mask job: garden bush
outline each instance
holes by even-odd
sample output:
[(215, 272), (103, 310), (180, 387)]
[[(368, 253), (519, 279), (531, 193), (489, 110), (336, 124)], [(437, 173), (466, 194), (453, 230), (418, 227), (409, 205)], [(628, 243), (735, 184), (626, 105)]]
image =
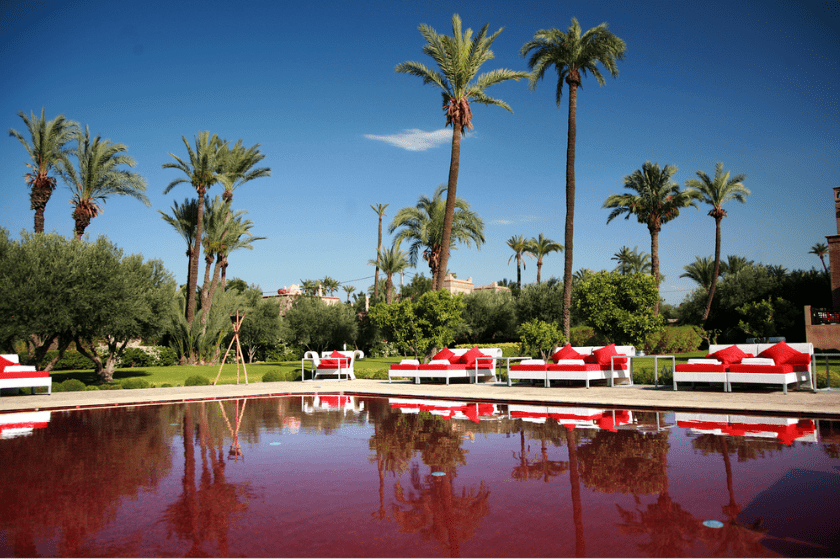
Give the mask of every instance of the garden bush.
[(97, 391), (101, 389), (98, 386), (94, 385), (90, 385), (86, 387), (86, 391)]
[(58, 392), (85, 391), (87, 386), (81, 381), (76, 379), (67, 379), (67, 380), (53, 385), (53, 391)]
[(124, 389), (141, 389), (150, 388), (150, 383), (143, 379), (132, 378), (126, 380), (121, 383), (121, 387)]
[(277, 369), (272, 369), (265, 373), (262, 378), (262, 382), (272, 382), (287, 381), (286, 377), (281, 370)]
[[(68, 350), (61, 359), (56, 362), (51, 371), (80, 370), (92, 370), (95, 368), (93, 361), (87, 358), (77, 351), (73, 350)], [(44, 364), (48, 363), (55, 358), (58, 352), (54, 350), (46, 352)], [(28, 365), (35, 365), (28, 361), (26, 355), (20, 354), (21, 364)]]
[(126, 348), (119, 358), (119, 367), (123, 368), (144, 367), (151, 367), (156, 365), (156, 361), (154, 357), (140, 348)]
[(205, 386), (210, 385), (210, 380), (203, 376), (199, 375), (195, 375), (187, 378), (184, 383), (184, 386)]
[(702, 340), (698, 333), (691, 326), (684, 326), (680, 327), (666, 327), (661, 331), (648, 336), (643, 347), (645, 352), (649, 354), (670, 354), (686, 352), (690, 352), (698, 350)]
[(571, 328), (570, 333), (571, 342), (570, 343), (573, 347), (592, 346), (602, 346), (608, 343), (604, 337), (595, 332), (594, 328), (587, 326), (580, 326)]
[(172, 384), (168, 383), (162, 383), (160, 387), (163, 388), (169, 388), (173, 387)]

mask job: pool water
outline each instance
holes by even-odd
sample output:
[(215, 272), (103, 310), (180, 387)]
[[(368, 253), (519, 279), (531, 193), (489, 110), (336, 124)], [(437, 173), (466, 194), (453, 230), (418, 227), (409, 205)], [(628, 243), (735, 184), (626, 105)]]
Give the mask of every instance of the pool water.
[(666, 557), (835, 556), (840, 552), (840, 447), (834, 422), (826, 420), (602, 409), (323, 394), (319, 395), (0, 415), (0, 556), (116, 557), (231, 556), (258, 557)]

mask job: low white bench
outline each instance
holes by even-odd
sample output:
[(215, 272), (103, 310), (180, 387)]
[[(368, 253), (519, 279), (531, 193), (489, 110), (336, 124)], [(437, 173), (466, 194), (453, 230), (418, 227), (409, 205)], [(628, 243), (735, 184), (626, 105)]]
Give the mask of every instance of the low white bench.
[(51, 389), (52, 381), (49, 372), (41, 371), (36, 371), (35, 366), (25, 366), (20, 364), (18, 355), (14, 354), (4, 354), (0, 356), (13, 364), (11, 365), (0, 366), (0, 389), (7, 388), (16, 388), (31, 387), (34, 395), (34, 388), (39, 387), (47, 387), (47, 394), (51, 394)]

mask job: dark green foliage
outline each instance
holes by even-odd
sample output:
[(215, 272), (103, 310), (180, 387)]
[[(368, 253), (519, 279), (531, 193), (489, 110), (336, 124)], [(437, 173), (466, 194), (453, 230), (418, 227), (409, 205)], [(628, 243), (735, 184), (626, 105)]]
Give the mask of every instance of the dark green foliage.
[(57, 392), (86, 391), (86, 386), (82, 381), (75, 379), (68, 379), (64, 381), (53, 385), (52, 390), (55, 392)]
[(164, 383), (159, 386), (162, 388), (171, 388), (172, 386), (172, 384), (168, 383)]
[(423, 294), (432, 290), (432, 278), (426, 278), (422, 273), (414, 275), (410, 283), (402, 287), (400, 294), (401, 299), (411, 299), (415, 301)]
[(468, 295), (462, 296), (465, 306), (462, 312), (464, 322), (460, 325), (456, 334), (456, 340), (463, 342), (482, 343), (486, 345), (495, 346), (495, 342), (516, 340), (516, 306), (512, 295), (505, 291), (498, 292), (480, 291)]
[[(82, 370), (94, 370), (94, 364), (92, 360), (73, 350), (69, 350), (64, 353), (64, 356), (56, 361), (51, 371)], [(44, 361), (48, 363), (58, 356), (58, 351), (49, 351), (45, 354)], [(24, 355), (20, 355), (21, 363), (25, 363), (29, 365), (37, 365), (32, 362)]]
[[(281, 329), (281, 318), (279, 314), (279, 301), (274, 299), (260, 300), (253, 308), (249, 310), (242, 323), (240, 330), (240, 342), (249, 362), (258, 361), (266, 361), (267, 352), (276, 347), (280, 343)], [(233, 336), (232, 332), (225, 340), (226, 348)]]
[(210, 380), (203, 376), (199, 375), (195, 375), (187, 378), (184, 383), (184, 386), (206, 386), (211, 384)]
[(88, 391), (97, 391), (101, 389), (98, 386), (94, 385), (88, 385), (85, 390)]
[(326, 350), (333, 350), (342, 348), (344, 344), (352, 345), (358, 333), (358, 328), (355, 313), (351, 307), (343, 304), (329, 305), (319, 298), (300, 297), (287, 312), (283, 324), (283, 337), (310, 350), (320, 352)]
[(555, 322), (562, 321), (563, 313), (563, 286), (558, 282), (547, 281), (540, 284), (531, 284), (523, 286), (516, 300), (516, 313), (519, 324), (535, 320), (541, 320), (547, 322)]
[(646, 354), (670, 354), (696, 351), (699, 347), (702, 341), (701, 337), (697, 333), (695, 329), (689, 326), (683, 327), (666, 327), (662, 331), (652, 334), (647, 338), (643, 347)]
[(151, 386), (149, 382), (143, 379), (132, 378), (124, 381), (121, 384), (122, 389), (145, 389)]
[[(738, 326), (745, 316), (738, 312), (738, 308), (750, 303), (757, 303), (763, 300), (782, 297), (794, 312), (784, 312), (775, 326), (778, 336), (784, 336), (789, 341), (805, 341), (803, 306), (831, 307), (830, 277), (824, 271), (810, 270), (795, 270), (781, 277), (774, 274), (765, 265), (743, 264), (736, 273), (726, 273), (718, 284), (706, 327), (707, 331), (720, 331), (718, 343), (728, 343), (743, 342), (749, 335)], [(684, 325), (700, 325), (708, 294), (706, 290), (699, 288), (686, 297), (679, 309), (680, 323)]]
[(576, 288), (577, 300), (575, 305), (578, 312), (582, 315), (588, 317), (588, 321), (595, 331), (617, 345), (629, 344), (640, 348), (649, 335), (661, 329), (662, 325), (661, 317), (653, 314), (653, 306), (659, 300), (658, 289), (652, 276), (637, 274), (623, 275), (601, 271), (580, 282)]
[(151, 367), (157, 365), (154, 358), (139, 348), (126, 348), (120, 357), (120, 367), (123, 368), (146, 367)]
[(571, 328), (571, 339), (570, 344), (575, 347), (592, 346), (602, 346), (608, 344), (607, 340), (603, 336), (598, 334), (592, 327), (584, 326), (579, 326)]
[(304, 353), (302, 348), (289, 346), (284, 343), (278, 343), (265, 349), (263, 354), (262, 361), (269, 362), (300, 361)]

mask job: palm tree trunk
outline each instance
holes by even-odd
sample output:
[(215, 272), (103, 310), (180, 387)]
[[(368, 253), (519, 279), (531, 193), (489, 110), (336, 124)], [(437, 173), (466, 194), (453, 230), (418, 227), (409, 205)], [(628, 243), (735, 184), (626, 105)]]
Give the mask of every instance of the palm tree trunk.
[(657, 289), (657, 299), (654, 305), (654, 315), (658, 315), (659, 309), (659, 259), (658, 255), (659, 235), (660, 228), (653, 226), (649, 226), (649, 228), (651, 239), (651, 265), (652, 273)]
[(715, 247), (715, 261), (713, 273), (709, 290), (707, 305), (702, 318), (704, 329), (709, 316), (712, 303), (716, 288), (720, 267), (721, 234), (720, 226), (722, 218), (716, 216), (715, 219), (716, 224)]
[[(203, 233), (203, 216), (204, 210), (205, 188), (201, 186), (197, 188), (198, 199), (197, 220), (195, 234), (195, 241), (191, 256), (190, 271), (186, 304), (186, 317), (188, 328), (192, 328), (196, 310), (196, 295), (198, 271), (198, 260), (201, 253), (201, 240)], [(189, 351), (190, 356), (189, 361), (194, 364), (196, 361), (195, 348), (191, 347)]]
[(36, 178), (32, 187), (30, 195), (31, 209), (35, 211), (34, 220), (34, 233), (44, 233), (44, 217), (45, 207), (52, 193), (55, 188), (55, 184), (45, 175), (40, 175)]
[(520, 254), (516, 254), (517, 266), (517, 287), (521, 289), (521, 259)]
[(442, 288), (444, 279), (448, 268), (448, 263), (452, 224), (453, 223), (460, 158), (461, 130), (461, 117), (452, 119), (453, 131), (451, 157), (444, 220), (439, 263), (433, 289), (438, 290)]
[(573, 429), (566, 428), (567, 434), (567, 442), (569, 457), (569, 466), (573, 512), (573, 519), (575, 527), (576, 557), (585, 557), (586, 555), (582, 516), (582, 507), (580, 491), (580, 483), (578, 469), (578, 463), (576, 437)]
[(824, 268), (825, 273), (828, 274), (828, 270), (826, 265), (825, 262), (824, 257), (823, 255), (819, 255), (822, 265)]
[(537, 284), (539, 285), (541, 282), (541, 274), (542, 260), (540, 257), (537, 262)]
[[(209, 283), (209, 290), (206, 290), (206, 297), (203, 297), (202, 304), (202, 313), (201, 320), (203, 328), (203, 332), (206, 332), (206, 327), (210, 310), (216, 290), (220, 283), (221, 279), (221, 273), (223, 266), (223, 256), (219, 253), (217, 256), (212, 279)], [(206, 274), (205, 278), (205, 282), (207, 282), (208, 277)], [(225, 291), (223, 287), (221, 291)]]
[[(379, 268), (380, 256), (382, 240), (382, 214), (379, 215), (378, 236), (377, 254), (376, 263), (375, 273), (374, 296), (374, 301), (376, 301), (378, 297), (379, 285)], [(349, 299), (349, 293), (348, 296)]]
[(573, 269), (573, 244), (575, 189), (575, 169), (576, 119), (577, 83), (570, 81), (566, 78), (569, 86), (569, 104), (567, 150), (566, 175), (566, 205), (565, 238), (564, 294), (563, 313), (563, 330), (565, 339), (570, 341), (570, 321)]

